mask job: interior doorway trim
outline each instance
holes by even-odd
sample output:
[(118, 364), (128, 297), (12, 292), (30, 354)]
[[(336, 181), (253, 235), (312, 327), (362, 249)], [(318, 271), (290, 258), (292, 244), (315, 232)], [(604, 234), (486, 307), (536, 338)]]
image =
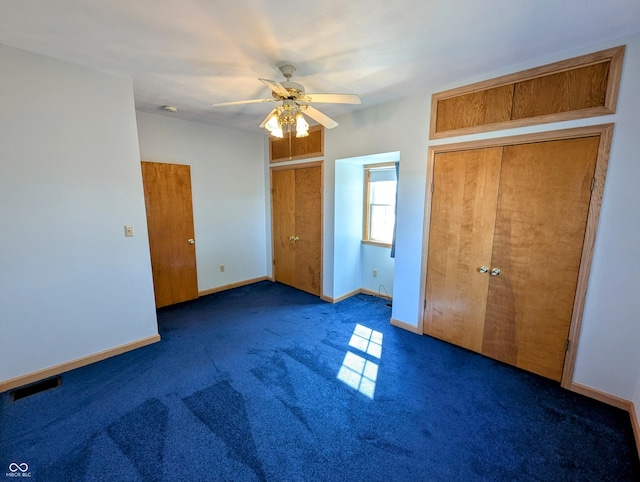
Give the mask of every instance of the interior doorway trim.
[(566, 139), (574, 139), (599, 135), (600, 137), (594, 175), (595, 181), (590, 201), (580, 266), (568, 338), (569, 342), (562, 374), (561, 387), (571, 389), (578, 344), (591, 265), (608, 161), (614, 124), (608, 123), (598, 125), (535, 133), (432, 146), (429, 147), (427, 166), (427, 178), (421, 266), (418, 326), (417, 331), (423, 334), (427, 263), (431, 210), (432, 192), (435, 156), (440, 153), (492, 147), (498, 147)]

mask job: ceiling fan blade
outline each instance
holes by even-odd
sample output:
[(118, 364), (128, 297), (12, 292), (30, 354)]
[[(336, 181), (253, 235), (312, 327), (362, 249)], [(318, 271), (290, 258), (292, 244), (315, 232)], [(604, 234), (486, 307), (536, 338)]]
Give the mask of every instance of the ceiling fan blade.
[(361, 101), (358, 95), (354, 94), (330, 94), (313, 93), (309, 94), (305, 94), (305, 98), (307, 102), (312, 103), (327, 103), (350, 104), (360, 104)]
[(224, 106), (237, 105), (246, 104), (257, 103), (274, 102), (277, 100), (268, 98), (266, 99), (255, 99), (239, 101), (235, 101), (220, 103), (210, 104), (214, 107)]
[(258, 79), (269, 87), (272, 91), (281, 96), (288, 98), (290, 95), (289, 91), (277, 81), (260, 78)]
[(339, 125), (335, 121), (311, 106), (307, 105), (308, 106), (301, 106), (301, 111), (317, 122), (322, 125), (326, 128), (331, 129)]
[(262, 128), (264, 128), (266, 124), (274, 113), (277, 111), (277, 108), (274, 108), (265, 118), (262, 122), (259, 127)]

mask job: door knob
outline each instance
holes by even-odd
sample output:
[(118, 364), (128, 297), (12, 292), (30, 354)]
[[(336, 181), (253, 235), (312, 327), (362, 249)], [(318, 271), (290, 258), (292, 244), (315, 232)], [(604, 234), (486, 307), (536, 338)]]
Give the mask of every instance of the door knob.
[(188, 243), (192, 245), (195, 244), (195, 240), (194, 239), (190, 239), (189, 238)]
[(482, 273), (487, 273), (489, 270), (489, 268), (485, 266), (482, 266), (479, 268), (479, 272)]
[(289, 239), (290, 241), (294, 241), (294, 242), (299, 240), (299, 237), (295, 236), (290, 236)]
[(491, 276), (498, 276), (500, 274), (501, 270), (498, 268), (493, 268), (490, 273)]

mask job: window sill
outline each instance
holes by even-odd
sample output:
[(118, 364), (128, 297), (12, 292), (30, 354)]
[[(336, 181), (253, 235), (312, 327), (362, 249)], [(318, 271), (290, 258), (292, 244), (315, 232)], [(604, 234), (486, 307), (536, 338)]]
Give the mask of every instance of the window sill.
[(361, 243), (363, 244), (385, 248), (389, 248), (389, 250), (392, 246), (391, 244), (377, 241), (367, 240), (362, 240)]

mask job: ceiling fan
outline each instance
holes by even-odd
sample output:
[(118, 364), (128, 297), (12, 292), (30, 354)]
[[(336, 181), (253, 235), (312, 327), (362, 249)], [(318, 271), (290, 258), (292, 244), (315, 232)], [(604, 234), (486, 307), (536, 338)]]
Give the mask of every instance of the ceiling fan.
[(281, 82), (260, 78), (258, 79), (272, 90), (272, 98), (256, 99), (211, 104), (215, 107), (268, 102), (277, 102), (282, 104), (277, 106), (268, 114), (260, 125), (276, 137), (283, 137), (286, 130), (290, 134), (295, 129), (296, 137), (303, 137), (308, 135), (309, 124), (305, 121), (304, 114), (328, 129), (335, 128), (339, 124), (309, 104), (315, 103), (360, 104), (360, 98), (355, 94), (334, 94), (306, 93), (303, 85), (290, 80), (296, 70), (293, 65), (288, 64), (278, 67), (287, 81)]

